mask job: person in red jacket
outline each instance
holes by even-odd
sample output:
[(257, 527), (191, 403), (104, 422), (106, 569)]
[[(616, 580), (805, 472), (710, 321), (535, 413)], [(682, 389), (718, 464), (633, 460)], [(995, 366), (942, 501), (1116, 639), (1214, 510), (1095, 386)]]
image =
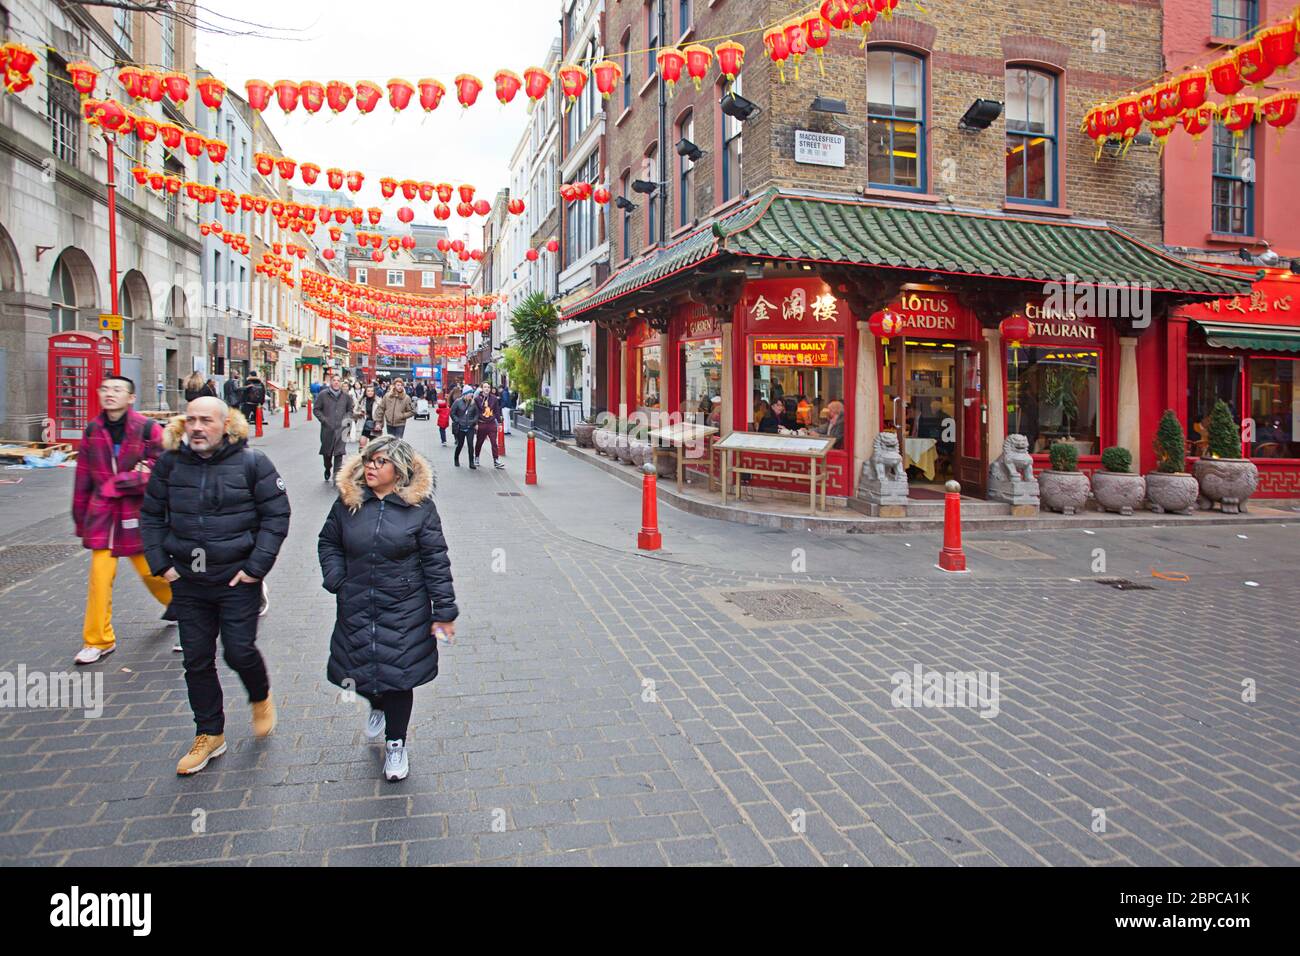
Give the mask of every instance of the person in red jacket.
[(447, 447), (447, 434), (446, 430), (450, 424), (450, 406), (447, 400), (446, 392), (439, 393), (437, 401), (437, 426), (439, 429), (441, 440), (442, 447)]
[(164, 620), (175, 621), (169, 607), (172, 597), (168, 582), (152, 575), (145, 559), (140, 529), (140, 509), (152, 469), (162, 451), (162, 429), (158, 423), (132, 410), (136, 391), (132, 380), (121, 376), (105, 377), (97, 392), (102, 411), (85, 429), (77, 460), (72, 511), (76, 533), (92, 556), (83, 630), (83, 647), (73, 660), (78, 664), (92, 664), (116, 649), (116, 637), (111, 621), (113, 585), (119, 557), (128, 557), (150, 592), (166, 609)]

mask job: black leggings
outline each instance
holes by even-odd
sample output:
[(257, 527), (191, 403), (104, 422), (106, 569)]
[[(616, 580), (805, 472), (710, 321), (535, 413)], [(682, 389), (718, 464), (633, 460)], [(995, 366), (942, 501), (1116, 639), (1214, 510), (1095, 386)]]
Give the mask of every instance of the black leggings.
[(403, 691), (391, 691), (378, 695), (364, 695), (373, 709), (382, 710), (385, 715), (385, 737), (387, 741), (401, 740), (405, 741), (413, 708), (413, 689)]

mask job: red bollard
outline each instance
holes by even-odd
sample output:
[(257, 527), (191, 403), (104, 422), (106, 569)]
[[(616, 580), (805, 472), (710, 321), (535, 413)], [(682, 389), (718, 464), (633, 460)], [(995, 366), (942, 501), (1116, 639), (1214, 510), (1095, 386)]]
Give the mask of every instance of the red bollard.
[(939, 559), (938, 568), (947, 572), (963, 573), (967, 571), (966, 560), (961, 543), (960, 484), (955, 481), (948, 481), (945, 486), (944, 544)]
[(307, 413), (306, 417), (307, 421), (311, 421), (313, 419), (312, 408), (312, 400), (308, 399), (306, 403), (306, 411)]
[(535, 438), (534, 433), (530, 431), (527, 437), (527, 448), (525, 482), (526, 485), (537, 485), (536, 459)]
[(500, 457), (504, 458), (506, 454), (505, 445), (505, 433), (504, 424), (498, 424), (497, 443)]
[(262, 406), (258, 405), (255, 410), (255, 437), (261, 438), (263, 435), (263, 411)]
[(288, 403), (286, 402), (284, 406), (284, 418), (283, 425), (286, 429), (290, 427), (290, 412)]
[(637, 539), (638, 548), (642, 550), (659, 550), (662, 545), (662, 537), (657, 525), (657, 479), (655, 466), (647, 463), (644, 467), (643, 485), (642, 526)]

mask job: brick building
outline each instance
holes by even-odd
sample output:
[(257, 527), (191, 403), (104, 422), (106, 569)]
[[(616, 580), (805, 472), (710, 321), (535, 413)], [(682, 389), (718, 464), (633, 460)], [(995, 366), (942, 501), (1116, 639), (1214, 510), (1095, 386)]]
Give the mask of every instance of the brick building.
[[(1049, 443), (1071, 441), (1085, 470), (1096, 470), (1103, 446), (1124, 445), (1145, 468), (1165, 389), (1165, 316), (1179, 303), (1240, 292), (1238, 277), (1167, 255), (1161, 248), (1160, 164), (1155, 148), (1134, 147), (1121, 163), (1094, 162), (1092, 142), (1077, 131), (1085, 109), (1161, 74), (1161, 9), (1152, 4), (1098, 5), (1087, 17), (1055, 3), (963, 4), (960, 12), (906, 8), (875, 21), (864, 47), (859, 29), (832, 30), (823, 54), (778, 68), (763, 53), (762, 30), (808, 12), (808, 5), (780, 0), (610, 3), (604, 24), (608, 54), (623, 66), (626, 83), (606, 105), (609, 184), (621, 203), (612, 213), (612, 274), (594, 293), (566, 307), (565, 318), (594, 321), (605, 344), (610, 409), (690, 416), (717, 421), (722, 434), (754, 428), (756, 412), (777, 397), (791, 397), (786, 425), (813, 425), (834, 401), (844, 404), (843, 436), (827, 457), (832, 495), (851, 497), (876, 434), (895, 430), (921, 486), (956, 477), (970, 493), (984, 494), (989, 463), (1001, 453), (1005, 435), (1024, 432), (1041, 464)], [(659, 88), (654, 48), (735, 34), (747, 51), (738, 82), (730, 91), (714, 63), (699, 92), (684, 74), (673, 90)], [(1084, 316), (1059, 296), (1072, 281), (1102, 298), (1141, 287), (1149, 293), (1145, 311)], [(868, 321), (885, 310), (898, 319), (903, 334), (877, 338)], [(803, 462), (771, 453), (758, 463), (776, 470), (803, 471)], [(1002, 321), (1028, 319), (1029, 334), (1004, 343)]]

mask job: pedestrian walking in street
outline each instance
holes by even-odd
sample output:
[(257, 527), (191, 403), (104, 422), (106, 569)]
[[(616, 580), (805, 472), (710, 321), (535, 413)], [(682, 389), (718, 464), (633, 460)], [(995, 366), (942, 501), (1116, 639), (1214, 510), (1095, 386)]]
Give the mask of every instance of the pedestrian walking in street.
[(389, 434), (398, 438), (403, 438), (407, 421), (415, 414), (415, 405), (402, 379), (397, 379), (389, 392), (384, 395), (381, 404), (381, 413), (385, 430)]
[(486, 440), (489, 444), (492, 454), (494, 468), (505, 469), (505, 463), (500, 461), (497, 441), (498, 437), (497, 433), (501, 415), (500, 399), (492, 394), (488, 382), (483, 382), (480, 387), (479, 393), (474, 400), (478, 415), (477, 422), (477, 435), (475, 445), (475, 459), (481, 457), (481, 449)]
[(517, 405), (517, 394), (509, 388), (508, 382), (501, 386), (500, 399), (505, 435), (512, 435), (512, 425), (513, 411)]
[(140, 533), (140, 510), (149, 476), (163, 450), (161, 425), (130, 408), (136, 397), (132, 380), (112, 375), (103, 380), (97, 392), (102, 410), (85, 428), (76, 465), (72, 511), (76, 534), (92, 553), (83, 630), (83, 648), (73, 657), (76, 664), (92, 664), (116, 649), (116, 637), (112, 622), (112, 593), (119, 556), (128, 558), (152, 595), (163, 605), (165, 621), (174, 622), (171, 587), (165, 580), (150, 574)]
[(474, 389), (468, 385), (463, 388), (461, 396), (451, 405), (450, 414), (455, 440), (453, 459), (454, 466), (459, 467), (462, 446), (467, 448), (469, 460), (469, 467), (472, 471), (477, 468), (474, 445), (474, 437), (479, 416), (475, 401)]
[(150, 570), (172, 584), (173, 608), (178, 618), (188, 696), (196, 727), (195, 741), (176, 766), (179, 775), (196, 773), (225, 751), (223, 697), (216, 666), (216, 644), (220, 636), (225, 663), (238, 673), (252, 707), (252, 729), (256, 737), (269, 736), (276, 722), (266, 666), (256, 647), (257, 622), (264, 599), (263, 580), (272, 569), (289, 528), (290, 506), (284, 483), (268, 457), (247, 445), (249, 426), (243, 415), (217, 399), (204, 397), (189, 404), (185, 416), (173, 418), (164, 433), (165, 453), (160, 457), (147, 486), (141, 519), (143, 543)]
[(222, 397), (228, 406), (234, 408), (238, 408), (242, 403), (242, 389), (239, 377), (236, 375), (231, 375), (224, 383), (222, 389)]
[(416, 399), (425, 398), (427, 393), (427, 389), (423, 381), (418, 381), (414, 388), (414, 396)]
[(287, 388), (287, 393), (288, 401), (291, 413), (296, 413), (298, 402), (298, 388), (296, 382), (289, 382)]
[(312, 397), (313, 404), (318, 397), (320, 390), (324, 387), (324, 383), (320, 381), (313, 381), (309, 386), (309, 391)]
[(458, 615), (447, 546), (433, 497), (436, 483), (431, 465), (402, 439), (384, 435), (372, 442), (363, 453), (349, 458), (338, 477), (339, 494), (319, 535), (318, 550), (325, 590), (337, 596), (337, 615), (331, 639), (326, 678), (335, 685), (352, 688), (371, 703), (364, 734), (371, 741), (385, 735), (384, 778), (389, 781), (403, 780), (409, 772), (408, 735), (414, 688), (433, 680), (438, 672), (438, 639), (452, 640)]
[(447, 429), (450, 424), (450, 406), (448, 403), (446, 394), (444, 393), (438, 396), (437, 403), (437, 426), (439, 429), (442, 447), (447, 447)]
[(250, 372), (245, 382), (241, 398), (241, 410), (249, 424), (255, 423), (256, 410), (266, 402), (266, 388), (256, 372)]
[(195, 371), (187, 378), (184, 384), (184, 394), (187, 402), (203, 396), (216, 397), (216, 392), (204, 378), (200, 372)]
[(338, 373), (333, 373), (327, 386), (319, 392), (316, 402), (316, 416), (320, 424), (321, 439), (319, 451), (324, 463), (324, 481), (329, 482), (337, 475), (346, 451), (343, 429), (344, 423), (352, 416), (353, 402), (351, 395), (341, 389), (341, 383)]

